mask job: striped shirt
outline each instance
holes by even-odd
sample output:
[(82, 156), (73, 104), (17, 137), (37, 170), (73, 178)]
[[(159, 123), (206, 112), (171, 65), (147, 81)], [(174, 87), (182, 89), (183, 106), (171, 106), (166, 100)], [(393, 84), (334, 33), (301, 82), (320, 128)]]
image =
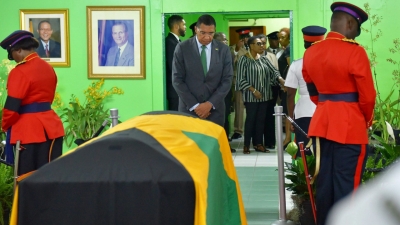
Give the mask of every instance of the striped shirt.
[[(243, 102), (263, 102), (272, 99), (271, 85), (278, 85), (279, 83), (278, 79), (280, 75), (279, 71), (272, 65), (266, 56), (262, 56), (258, 59), (254, 60), (245, 55), (240, 58), (238, 64), (236, 81), (238, 85), (238, 89), (243, 91)], [(248, 90), (251, 87), (253, 87), (262, 94), (262, 99), (256, 99), (252, 92)]]

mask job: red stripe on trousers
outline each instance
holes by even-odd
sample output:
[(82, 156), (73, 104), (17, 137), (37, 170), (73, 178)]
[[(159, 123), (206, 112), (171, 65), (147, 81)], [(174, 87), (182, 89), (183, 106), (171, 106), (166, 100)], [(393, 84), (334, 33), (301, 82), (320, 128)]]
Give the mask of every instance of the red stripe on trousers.
[(362, 170), (364, 168), (362, 168), (366, 153), (366, 146), (367, 145), (363, 144), (361, 146), (361, 151), (359, 156), (358, 159), (356, 170), (354, 177), (354, 190), (356, 190), (360, 184), (361, 180)]

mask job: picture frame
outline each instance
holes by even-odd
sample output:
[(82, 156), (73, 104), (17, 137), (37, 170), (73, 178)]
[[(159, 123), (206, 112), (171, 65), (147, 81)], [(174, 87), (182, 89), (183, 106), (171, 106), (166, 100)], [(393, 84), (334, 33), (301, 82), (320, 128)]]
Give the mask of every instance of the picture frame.
[(37, 48), (37, 52), (41, 58), (48, 62), (48, 63), (54, 67), (70, 67), (69, 26), (69, 19), (68, 17), (69, 13), (68, 9), (20, 9), (20, 29), (23, 30), (30, 31), (39, 42), (39, 47)]
[(88, 54), (88, 78), (116, 78), (139, 79), (145, 79), (145, 24), (144, 20), (145, 6), (87, 6)]

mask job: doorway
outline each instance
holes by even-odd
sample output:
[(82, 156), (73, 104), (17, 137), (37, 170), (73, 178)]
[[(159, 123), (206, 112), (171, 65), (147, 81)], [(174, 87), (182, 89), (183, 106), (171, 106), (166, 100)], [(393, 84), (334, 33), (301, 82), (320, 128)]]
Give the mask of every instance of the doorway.
[[(233, 31), (241, 27), (250, 27), (254, 35), (263, 34), (267, 34), (271, 32), (276, 31), (283, 27), (289, 27), (292, 33), (293, 21), (292, 11), (284, 10), (280, 11), (247, 12), (235, 12), (213, 13), (200, 12), (196, 13), (176, 13), (177, 14), (182, 16), (186, 23), (186, 33), (185, 37), (179, 37), (183, 42), (192, 36), (192, 32), (189, 27), (192, 24), (197, 21), (197, 20), (201, 15), (206, 14), (213, 16), (216, 22), (216, 32), (223, 32), (228, 36), (229, 44), (230, 46), (236, 44), (239, 38), (237, 33)], [(166, 90), (165, 58), (165, 38), (168, 34), (169, 30), (167, 22), (169, 17), (175, 13), (165, 13), (166, 14), (162, 14), (163, 44), (164, 78), (163, 80), (164, 90)], [(164, 92), (164, 109), (167, 109), (167, 103), (166, 92)], [(291, 51), (291, 59), (293, 59), (293, 51)], [(291, 35), (291, 45), (293, 43)], [(293, 49), (292, 45), (290, 49)]]

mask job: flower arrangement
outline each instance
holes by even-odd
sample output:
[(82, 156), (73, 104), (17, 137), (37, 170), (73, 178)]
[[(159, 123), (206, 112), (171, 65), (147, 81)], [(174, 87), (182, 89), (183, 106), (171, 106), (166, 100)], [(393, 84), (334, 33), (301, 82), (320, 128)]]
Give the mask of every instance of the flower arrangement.
[(83, 103), (72, 93), (69, 103), (69, 106), (62, 109), (62, 102), (60, 99), (59, 95), (56, 94), (53, 106), (54, 109), (60, 108), (63, 112), (61, 116), (64, 124), (66, 124), (64, 141), (69, 148), (74, 141), (80, 139), (84, 141), (91, 139), (103, 122), (109, 117), (108, 110), (104, 106), (104, 102), (112, 95), (120, 95), (124, 93), (123, 90), (117, 87), (113, 87), (108, 90), (103, 90), (104, 79), (102, 79), (91, 83), (88, 88), (84, 91), (85, 99)]

